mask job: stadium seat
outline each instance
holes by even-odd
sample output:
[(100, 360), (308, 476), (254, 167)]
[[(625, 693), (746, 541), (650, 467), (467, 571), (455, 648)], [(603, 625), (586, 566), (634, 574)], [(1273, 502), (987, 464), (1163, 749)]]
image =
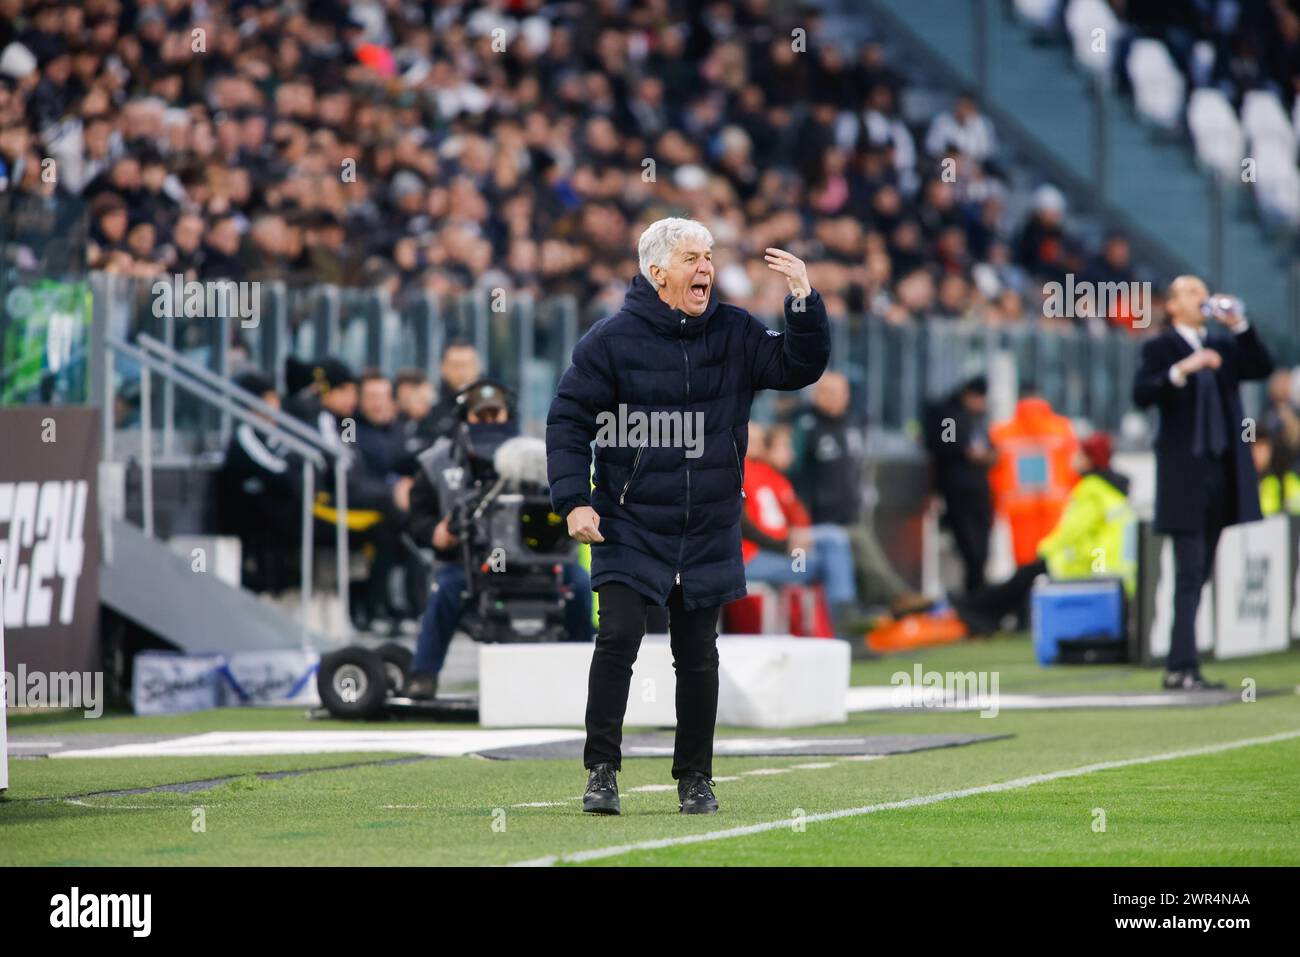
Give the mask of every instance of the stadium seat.
[(1279, 98), (1271, 91), (1257, 89), (1247, 92), (1243, 97), (1241, 109), (1241, 125), (1254, 150), (1257, 142), (1275, 142), (1289, 145), (1291, 154), (1294, 159), (1296, 138), (1292, 125)]
[(1015, 0), (1015, 9), (1021, 17), (1035, 27), (1047, 31), (1053, 27), (1059, 6), (1059, 0)]
[(1193, 90), (1188, 100), (1187, 109), (1187, 121), (1192, 134), (1198, 159), (1208, 168), (1227, 178), (1237, 179), (1241, 172), (1241, 161), (1245, 152), (1245, 136), (1231, 104), (1220, 90), (1210, 87)]
[[(1097, 74), (1108, 74), (1112, 65), (1116, 42), (1122, 30), (1121, 25), (1108, 5), (1101, 0), (1071, 0), (1065, 14), (1065, 21), (1076, 60), (1084, 67)], [(1104, 31), (1105, 42), (1100, 49), (1095, 49), (1093, 34), (1098, 29)]]
[(723, 632), (730, 634), (773, 634), (828, 638), (834, 635), (829, 609), (822, 587), (818, 585), (808, 586), (792, 584), (782, 585), (779, 589), (764, 583), (748, 583), (747, 588), (750, 593), (746, 597), (730, 603), (723, 608)]
[(1127, 72), (1133, 87), (1136, 105), (1139, 113), (1151, 122), (1168, 129), (1176, 127), (1180, 121), (1184, 102), (1185, 82), (1163, 42), (1151, 39), (1138, 39), (1133, 42), (1126, 61)]
[(747, 583), (748, 595), (726, 605), (723, 610), (723, 633), (740, 634), (776, 633), (786, 631), (779, 617), (782, 606), (777, 589), (764, 583)]
[(1280, 146), (1274, 139), (1260, 143), (1256, 158), (1256, 179), (1254, 192), (1262, 210), (1269, 219), (1292, 225), (1300, 225), (1300, 171), (1296, 169), (1294, 152)]
[(807, 586), (787, 585), (782, 587), (781, 604), (789, 623), (789, 633), (798, 637), (834, 638), (834, 630), (823, 587), (819, 585)]

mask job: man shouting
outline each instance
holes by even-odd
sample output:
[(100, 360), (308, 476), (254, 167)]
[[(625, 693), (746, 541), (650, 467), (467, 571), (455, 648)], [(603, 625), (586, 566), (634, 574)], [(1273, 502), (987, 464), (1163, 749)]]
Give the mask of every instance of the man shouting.
[[(589, 772), (583, 810), (613, 815), (619, 812), (616, 772), (620, 770), (622, 729), (633, 666), (645, 630), (647, 605), (667, 606), (676, 680), (677, 729), (672, 769), (682, 813), (713, 813), (719, 808), (712, 789), (713, 740), (718, 698), (717, 624), (721, 605), (746, 595), (740, 526), (748, 419), (754, 393), (761, 389), (797, 390), (818, 380), (826, 366), (831, 342), (823, 300), (810, 286), (804, 262), (782, 249), (766, 249), (765, 263), (788, 280), (784, 334), (772, 330), (740, 308), (718, 302), (710, 231), (693, 220), (669, 218), (651, 224), (638, 239), (639, 268), (620, 311), (597, 322), (576, 346), (549, 412), (546, 436), (552, 503), (574, 539), (592, 544), (592, 585), (599, 595), (599, 627), (589, 676), (584, 763)], [(613, 420), (633, 427), (607, 428)], [(590, 466), (595, 441), (594, 481)]]

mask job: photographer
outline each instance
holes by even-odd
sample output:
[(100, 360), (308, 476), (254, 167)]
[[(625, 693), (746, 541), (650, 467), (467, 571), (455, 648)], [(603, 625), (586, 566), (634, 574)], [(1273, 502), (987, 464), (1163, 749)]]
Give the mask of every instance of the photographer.
[[(418, 457), (419, 469), (411, 492), (409, 532), (420, 546), (431, 545), (441, 563), (422, 619), (416, 651), (404, 696), (427, 699), (436, 697), (438, 677), (453, 635), (465, 609), (466, 571), (459, 548), (463, 531), (457, 527), (456, 515), (488, 478), (470, 460), (466, 441), (479, 453), (495, 448), (517, 433), (503, 388), (488, 380), (478, 380), (456, 395), (461, 422), (451, 436), (442, 438)], [(575, 560), (562, 565), (563, 582), (575, 592), (565, 611), (566, 630), (571, 640), (593, 640), (590, 578)]]

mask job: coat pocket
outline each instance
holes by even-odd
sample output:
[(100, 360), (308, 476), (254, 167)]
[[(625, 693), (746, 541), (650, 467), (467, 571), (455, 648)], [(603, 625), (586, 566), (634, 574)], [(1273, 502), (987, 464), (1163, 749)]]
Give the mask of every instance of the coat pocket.
[(633, 482), (637, 476), (642, 456), (646, 446), (644, 444), (638, 448), (634, 460), (631, 472), (620, 493), (619, 500), (619, 504), (623, 506), (627, 494)]

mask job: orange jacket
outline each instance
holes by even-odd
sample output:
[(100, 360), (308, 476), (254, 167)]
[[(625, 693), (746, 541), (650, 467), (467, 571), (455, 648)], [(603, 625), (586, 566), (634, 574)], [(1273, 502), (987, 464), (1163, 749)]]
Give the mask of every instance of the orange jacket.
[(989, 475), (996, 509), (1010, 524), (1016, 564), (1021, 565), (1036, 561), (1038, 544), (1056, 525), (1065, 507), (1069, 493), (1079, 478), (1072, 465), (1078, 441), (1070, 421), (1053, 411), (1045, 399), (1033, 397), (1020, 400), (1011, 419), (996, 425), (990, 430), (990, 441), (999, 456)]

